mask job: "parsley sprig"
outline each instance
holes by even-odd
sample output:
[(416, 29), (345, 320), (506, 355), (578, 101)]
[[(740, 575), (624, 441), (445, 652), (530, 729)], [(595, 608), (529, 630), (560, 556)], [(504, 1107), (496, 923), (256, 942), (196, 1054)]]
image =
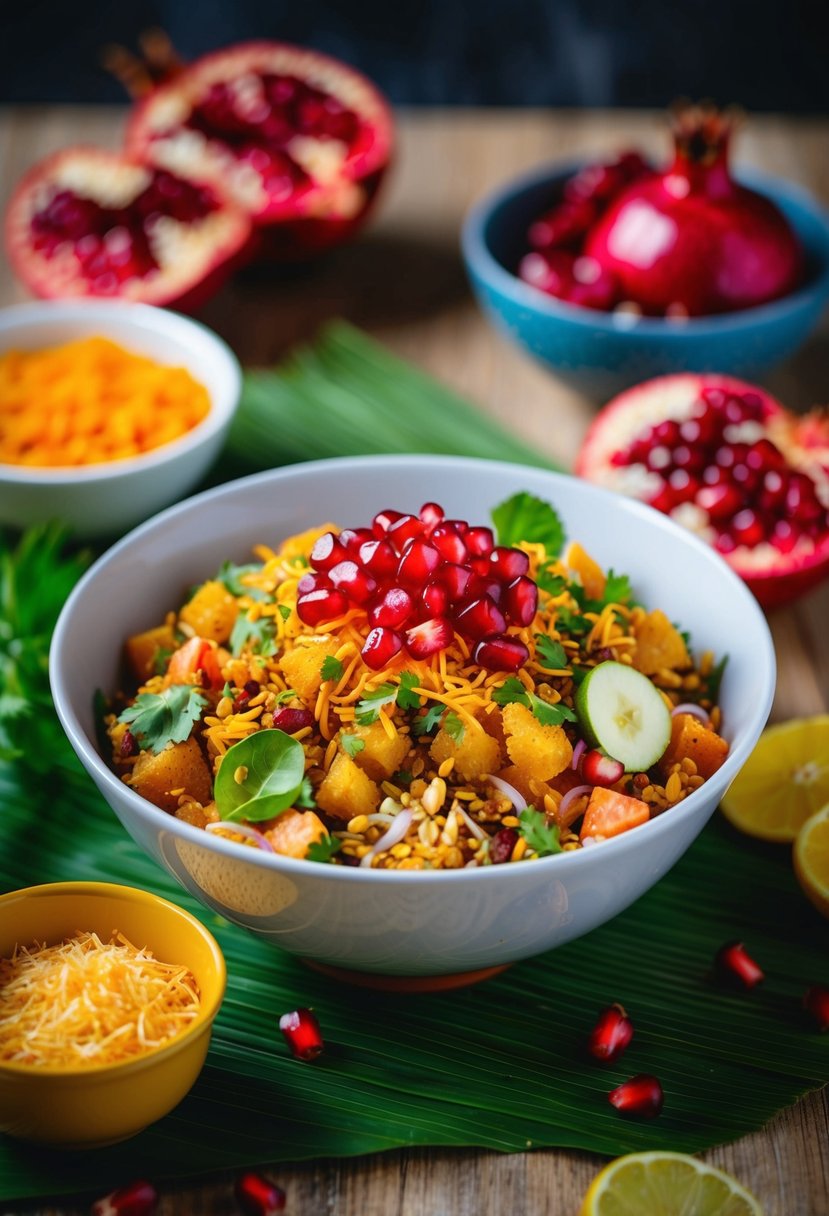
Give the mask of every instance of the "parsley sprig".
[(184, 742), (190, 735), (194, 724), (199, 720), (202, 710), (207, 705), (207, 698), (193, 685), (172, 685), (160, 693), (142, 693), (119, 716), (118, 721), (128, 725), (141, 744), (142, 749), (158, 754), (169, 744)]
[[(413, 672), (401, 671), (398, 685), (387, 681), (367, 693), (357, 704), (355, 714), (357, 725), (369, 725), (377, 720), (382, 709), (396, 703), (402, 710), (412, 710), (419, 709), (421, 705), (421, 697), (413, 691), (418, 685), (417, 677)], [(441, 706), (441, 712), (446, 708)]]
[(534, 693), (528, 691), (517, 677), (510, 677), (499, 688), (494, 690), (492, 698), (496, 703), (502, 706), (512, 703), (519, 703), (530, 709), (542, 725), (559, 725), (565, 721), (577, 721), (575, 711), (561, 703), (551, 704), (543, 700)]
[(557, 825), (548, 823), (546, 815), (530, 806), (519, 814), (519, 822), (518, 833), (526, 840), (529, 847), (534, 850), (539, 857), (554, 855), (562, 851)]

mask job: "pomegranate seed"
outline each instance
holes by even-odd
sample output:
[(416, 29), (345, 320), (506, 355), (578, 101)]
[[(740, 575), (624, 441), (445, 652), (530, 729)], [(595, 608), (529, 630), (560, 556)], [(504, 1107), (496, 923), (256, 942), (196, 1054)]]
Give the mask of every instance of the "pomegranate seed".
[(651, 434), (651, 441), (668, 447), (672, 447), (680, 441), (680, 425), (675, 419), (666, 419), (653, 427)]
[(463, 564), (469, 556), (467, 547), (459, 532), (452, 524), (445, 522), (435, 528), (430, 537), (431, 542), (447, 562)]
[(399, 581), (411, 585), (421, 587), (437, 569), (440, 565), (442, 560), (440, 552), (425, 540), (415, 538), (405, 549), (400, 559), (397, 574)]
[(529, 568), (529, 556), (520, 549), (497, 546), (489, 555), (491, 568), (499, 579), (504, 582), (510, 582), (522, 575), (526, 574)]
[(735, 981), (742, 987), (750, 990), (765, 979), (764, 973), (747, 952), (742, 942), (731, 942), (723, 946), (717, 953), (715, 960), (717, 970), (722, 978)]
[(347, 550), (334, 533), (329, 531), (325, 533), (316, 540), (313, 546), (310, 557), (312, 566), (317, 570), (326, 571), (338, 563), (346, 559), (348, 555)]
[(376, 578), (382, 578), (393, 575), (397, 567), (398, 559), (393, 547), (389, 541), (384, 538), (364, 542), (360, 547), (358, 553), (359, 562)]
[(469, 582), (464, 600), (463, 606), (475, 599), (488, 596), (500, 607), (505, 597), (505, 587), (497, 578), (475, 575)]
[(312, 1010), (305, 1007), (280, 1016), (279, 1026), (294, 1055), (300, 1059), (308, 1061), (315, 1059), (323, 1052), (324, 1045), (318, 1019)]
[(347, 551), (348, 556), (352, 557), (356, 557), (362, 544), (374, 539), (373, 533), (369, 529), (361, 528), (355, 529), (343, 529), (338, 536), (341, 543)]
[(698, 480), (690, 475), (685, 469), (678, 468), (671, 471), (668, 481), (671, 490), (677, 503), (692, 501), (701, 488)]
[(446, 615), (449, 604), (449, 595), (444, 585), (436, 581), (432, 581), (426, 585), (421, 595), (420, 600), (427, 618)]
[(614, 1062), (628, 1047), (633, 1037), (634, 1031), (633, 1025), (622, 1005), (615, 1004), (602, 1010), (588, 1040), (588, 1051), (595, 1059), (609, 1063)]
[(123, 735), (120, 743), (119, 752), (122, 757), (129, 757), (137, 754), (140, 750), (136, 739), (131, 731), (126, 730)]
[(299, 731), (314, 725), (314, 716), (309, 710), (302, 708), (280, 707), (274, 711), (272, 724), (273, 728), (278, 729), (287, 734), (294, 734)]
[(679, 498), (667, 484), (663, 484), (660, 490), (652, 497), (648, 501), (651, 506), (660, 511), (667, 514), (678, 504)]
[(829, 989), (820, 985), (813, 985), (805, 993), (803, 999), (803, 1007), (816, 1021), (818, 1029), (822, 1032), (829, 1029)]
[(244, 691), (251, 697), (257, 696), (261, 690), (261, 686), (258, 680), (248, 680), (244, 686)]
[(443, 522), (448, 527), (452, 527), (462, 538), (466, 536), (470, 526), (467, 521), (458, 519), (448, 519)]
[(493, 634), (502, 634), (506, 626), (506, 620), (500, 609), (488, 594), (468, 604), (455, 618), (458, 630), (466, 636), (476, 639), (483, 638)]
[(742, 497), (734, 487), (728, 484), (705, 485), (697, 492), (696, 499), (697, 504), (706, 512), (712, 520), (720, 520), (732, 518), (742, 506)]
[(494, 547), (494, 537), (491, 529), (484, 527), (470, 527), (465, 535), (464, 539), (469, 553), (472, 557), (487, 557), (492, 551)]
[(489, 856), (492, 864), (502, 864), (509, 861), (515, 846), (519, 838), (518, 833), (515, 828), (502, 828), (491, 838), (489, 848)]
[(772, 510), (781, 507), (785, 497), (786, 487), (786, 482), (782, 474), (777, 469), (772, 469), (764, 474), (762, 492), (760, 496), (760, 506), (766, 510)]
[(800, 538), (800, 532), (790, 520), (784, 518), (777, 521), (775, 525), (770, 539), (773, 546), (781, 553), (788, 554), (795, 548)]
[(727, 398), (725, 391), (718, 388), (708, 387), (704, 387), (701, 392), (701, 397), (703, 402), (714, 411), (719, 412), (724, 408)]
[(507, 636), (497, 636), (481, 640), (475, 648), (473, 656), (475, 662), (489, 670), (517, 671), (529, 659), (529, 652), (526, 646), (518, 640)]
[(664, 1103), (664, 1095), (660, 1082), (653, 1076), (645, 1074), (638, 1074), (609, 1093), (608, 1099), (612, 1105), (624, 1115), (645, 1118), (654, 1118), (660, 1114)]
[(815, 486), (811, 479), (803, 474), (795, 472), (790, 476), (785, 498), (786, 513), (799, 522), (809, 522), (821, 518), (823, 514), (823, 509), (816, 495)]
[(400, 634), (387, 627), (378, 626), (370, 630), (361, 651), (362, 658), (367, 665), (375, 671), (385, 667), (402, 648), (403, 640)]
[(508, 618), (516, 625), (525, 626), (531, 624), (536, 615), (538, 604), (538, 588), (534, 581), (526, 575), (521, 575), (507, 586), (505, 594), (505, 605)]
[(746, 455), (746, 464), (751, 468), (765, 473), (772, 470), (778, 471), (786, 467), (786, 461), (779, 449), (768, 438), (761, 438), (751, 445)]
[(700, 473), (706, 464), (706, 454), (697, 448), (693, 448), (685, 444), (679, 444), (673, 451), (672, 455), (673, 463), (676, 468), (684, 469), (692, 473)]
[(731, 527), (732, 536), (738, 544), (751, 548), (761, 543), (765, 535), (765, 530), (762, 523), (754, 511), (746, 507), (735, 515)]
[(360, 605), (364, 604), (373, 596), (377, 589), (377, 582), (365, 569), (352, 560), (346, 560), (335, 565), (329, 572), (329, 576), (335, 588), (345, 593), (353, 603)]
[(92, 1204), (91, 1210), (92, 1216), (149, 1216), (156, 1211), (159, 1199), (158, 1193), (152, 1184), (145, 1180), (138, 1180), (126, 1186), (115, 1190)]
[(243, 689), (238, 694), (234, 699), (232, 703), (233, 711), (238, 713), (244, 710), (250, 698), (250, 694)]
[(305, 595), (321, 589), (330, 589), (333, 585), (325, 573), (311, 573), (309, 572), (302, 575), (298, 582), (297, 587), (298, 596)]
[(726, 533), (722, 533), (717, 536), (714, 546), (718, 552), (725, 555), (733, 553), (737, 546), (736, 542), (733, 537)]
[(333, 588), (329, 589), (322, 588), (299, 596), (297, 602), (297, 612), (301, 620), (306, 624), (315, 626), (323, 622), (331, 621), (347, 612), (349, 605), (344, 593)]
[(402, 517), (402, 513), (394, 510), (389, 509), (380, 512), (373, 518), (372, 525), (373, 534), (378, 538), (382, 538), (387, 532), (390, 526)]
[(257, 1173), (247, 1171), (237, 1179), (234, 1190), (237, 1204), (245, 1216), (274, 1216), (285, 1209), (286, 1195), (284, 1190)]
[(410, 515), (403, 515), (389, 526), (387, 535), (389, 540), (393, 545), (398, 555), (402, 554), (406, 542), (423, 536), (424, 529), (422, 523), (417, 517)]
[(451, 602), (455, 603), (463, 597), (469, 587), (474, 576), (470, 570), (464, 566), (450, 562), (445, 562), (438, 570), (437, 577), (445, 588)]
[(724, 416), (729, 423), (734, 424), (738, 424), (748, 420), (752, 415), (751, 411), (746, 405), (743, 399), (737, 396), (732, 396), (726, 402), (723, 409)]
[(450, 645), (454, 636), (452, 625), (446, 618), (436, 617), (415, 626), (407, 631), (405, 635), (405, 645), (408, 652), (414, 659), (425, 659)]
[(426, 502), (421, 508), (419, 512), (419, 519), (425, 527), (428, 534), (444, 520), (444, 512), (442, 508), (439, 504), (432, 502)]
[(608, 787), (612, 786), (624, 776), (624, 765), (619, 761), (605, 754), (597, 749), (586, 751), (581, 760), (581, 771), (585, 781), (593, 785)]
[(395, 629), (402, 625), (412, 614), (414, 607), (412, 597), (404, 588), (392, 587), (385, 591), (381, 599), (373, 603), (368, 611), (369, 623), (373, 626), (385, 627)]

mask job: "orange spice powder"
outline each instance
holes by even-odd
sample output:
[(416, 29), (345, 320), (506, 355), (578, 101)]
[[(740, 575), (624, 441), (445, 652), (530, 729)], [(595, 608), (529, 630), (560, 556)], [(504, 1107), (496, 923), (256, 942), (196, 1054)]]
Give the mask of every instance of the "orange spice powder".
[(90, 465), (133, 457), (175, 440), (195, 427), (209, 413), (208, 391), (183, 368), (166, 366), (130, 352), (104, 338), (94, 337), (39, 351), (11, 351), (0, 357), (0, 463), (42, 468)]

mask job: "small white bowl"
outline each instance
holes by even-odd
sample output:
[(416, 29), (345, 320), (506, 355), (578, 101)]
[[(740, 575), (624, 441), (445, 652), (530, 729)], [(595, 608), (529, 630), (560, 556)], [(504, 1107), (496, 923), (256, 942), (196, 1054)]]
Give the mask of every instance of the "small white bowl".
[[(742, 581), (711, 548), (655, 510), (574, 478), (516, 465), (450, 457), (404, 456), (355, 458), (309, 463), (251, 477), (206, 492), (178, 505), (124, 538), (91, 568), (68, 599), (55, 630), (50, 659), (53, 696), (64, 728), (87, 770), (132, 837), (207, 907), (295, 954), (325, 966), (389, 977), (456, 977), (456, 982), (575, 939), (621, 912), (663, 876), (696, 838), (753, 748), (769, 714), (775, 683), (774, 651), (765, 617)], [(95, 689), (115, 690), (124, 638), (159, 621), (189, 585), (213, 576), (223, 561), (248, 562), (255, 542), (273, 543), (323, 521), (358, 527), (386, 507), (416, 512), (425, 500), (439, 501), (449, 516), (486, 524), (493, 507), (521, 489), (553, 503), (563, 518), (568, 538), (580, 540), (604, 567), (629, 574), (636, 597), (690, 631), (694, 651), (729, 655), (720, 696), (730, 753), (720, 770), (679, 805), (650, 822), (596, 846), (531, 862), (452, 871), (391, 871), (328, 865), (268, 854), (238, 845), (178, 820), (140, 797), (111, 771), (96, 748), (93, 703)]]
[(0, 463), (0, 523), (23, 527), (54, 518), (66, 524), (78, 537), (117, 536), (189, 492), (219, 453), (238, 404), (242, 373), (234, 354), (221, 339), (201, 324), (160, 308), (128, 302), (45, 301), (6, 308), (0, 311), (0, 355), (12, 349), (35, 350), (93, 336), (104, 336), (131, 352), (165, 364), (184, 367), (210, 394), (210, 409), (205, 419), (184, 436), (138, 457), (81, 467), (40, 469)]

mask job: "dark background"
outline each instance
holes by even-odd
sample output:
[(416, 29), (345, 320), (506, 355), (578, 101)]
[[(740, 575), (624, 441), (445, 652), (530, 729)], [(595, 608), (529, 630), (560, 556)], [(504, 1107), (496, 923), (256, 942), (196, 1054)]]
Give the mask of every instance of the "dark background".
[(121, 88), (99, 67), (101, 47), (115, 40), (135, 48), (138, 34), (152, 25), (164, 27), (186, 59), (234, 41), (258, 37), (277, 38), (313, 46), (353, 63), (373, 78), (395, 103), (586, 106), (663, 106), (678, 95), (739, 103), (752, 110), (829, 113), (829, 0), (567, 0), (290, 0), (26, 0), (0, 0), (0, 101), (110, 102), (124, 100)]

